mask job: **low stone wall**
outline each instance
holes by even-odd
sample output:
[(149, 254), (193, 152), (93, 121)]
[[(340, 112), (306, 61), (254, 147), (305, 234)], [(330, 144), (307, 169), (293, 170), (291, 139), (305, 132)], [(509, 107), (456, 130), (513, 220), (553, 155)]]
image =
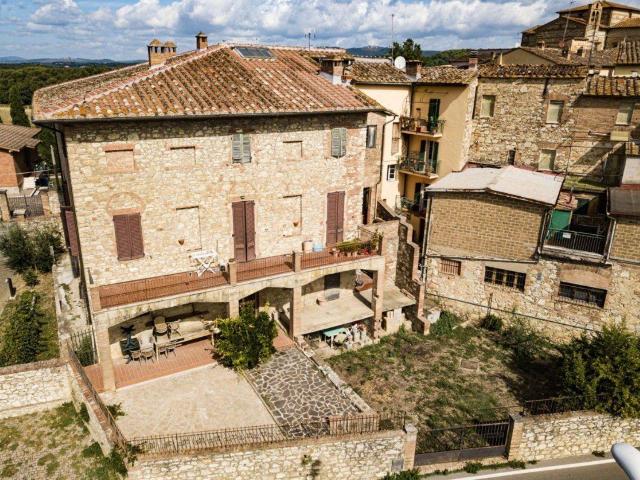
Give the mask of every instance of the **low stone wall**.
[(45, 410), (56, 407), (71, 400), (71, 391), (69, 383), (67, 366), (59, 360), (50, 360), (0, 368), (0, 418), (7, 418)]
[(609, 451), (613, 444), (619, 442), (626, 442), (636, 446), (640, 446), (640, 419), (625, 419), (588, 411), (586, 412), (574, 412), (559, 414), (524, 417), (518, 415), (513, 417), (513, 428), (509, 451), (509, 458), (526, 461), (535, 460), (544, 460), (591, 454), (594, 451)]
[(300, 440), (277, 446), (178, 457), (163, 459), (139, 459), (129, 471), (129, 480), (175, 480), (187, 478), (191, 480), (254, 479), (268, 480), (313, 478), (319, 480), (371, 480), (382, 477), (389, 472), (412, 468), (415, 449), (415, 430), (407, 427), (407, 431), (390, 431), (334, 438)]

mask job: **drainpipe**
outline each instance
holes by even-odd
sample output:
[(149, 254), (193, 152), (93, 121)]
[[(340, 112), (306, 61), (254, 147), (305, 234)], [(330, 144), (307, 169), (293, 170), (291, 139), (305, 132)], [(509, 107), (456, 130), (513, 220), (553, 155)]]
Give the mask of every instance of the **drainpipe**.
[(426, 288), (427, 274), (428, 269), (427, 262), (427, 255), (428, 239), (430, 234), (431, 226), (432, 202), (432, 197), (428, 194), (427, 199), (428, 206), (427, 211), (425, 217), (425, 231), (423, 236), (423, 240), (421, 256), (422, 262), (422, 269), (421, 276)]
[[(379, 198), (380, 195), (378, 195), (380, 186), (384, 180), (384, 174), (385, 176), (384, 167), (384, 162), (385, 140), (386, 136), (385, 134), (387, 125), (394, 122), (398, 116), (398, 115), (392, 112), (386, 112), (393, 114), (393, 118), (384, 123), (383, 125), (381, 137), (381, 153), (380, 172), (379, 179), (376, 185), (376, 198)], [(397, 177), (397, 171), (396, 174)]]

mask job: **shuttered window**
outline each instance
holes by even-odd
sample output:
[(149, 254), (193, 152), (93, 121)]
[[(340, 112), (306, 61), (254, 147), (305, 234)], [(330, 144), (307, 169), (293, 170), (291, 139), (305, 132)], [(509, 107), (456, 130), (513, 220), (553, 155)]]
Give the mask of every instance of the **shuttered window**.
[(118, 260), (130, 260), (144, 257), (144, 250), (142, 234), (141, 217), (139, 213), (134, 214), (116, 215), (113, 218)]
[(620, 106), (619, 110), (616, 117), (616, 125), (629, 125), (631, 122), (633, 114), (634, 106), (633, 104), (626, 104)]
[(546, 123), (557, 124), (561, 122), (564, 106), (564, 101), (550, 101), (548, 107), (547, 114)]
[(342, 157), (346, 155), (347, 135), (347, 128), (335, 128), (331, 130), (331, 156), (338, 158)]
[(375, 125), (368, 125), (367, 128), (366, 147), (369, 148), (375, 148), (376, 144), (377, 130), (377, 126)]
[(232, 159), (233, 163), (251, 163), (251, 153), (250, 136), (246, 134), (242, 133), (237, 133), (232, 135)]

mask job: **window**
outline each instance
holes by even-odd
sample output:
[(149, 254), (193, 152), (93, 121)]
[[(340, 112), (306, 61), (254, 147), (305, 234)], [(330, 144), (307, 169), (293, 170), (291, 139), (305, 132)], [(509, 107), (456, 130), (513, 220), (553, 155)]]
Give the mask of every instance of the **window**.
[(516, 150), (514, 149), (512, 149), (508, 151), (507, 165), (515, 165), (516, 157)]
[(517, 272), (491, 267), (485, 267), (485, 275), (484, 279), (485, 283), (489, 283), (497, 285), (502, 285), (508, 287), (517, 289), (524, 292), (526, 276), (526, 273)]
[(331, 130), (331, 156), (338, 158), (342, 157), (346, 155), (347, 135), (347, 128), (335, 128)]
[(550, 101), (548, 106), (547, 113), (546, 123), (551, 124), (557, 124), (561, 122), (564, 105), (564, 101)]
[(554, 170), (556, 154), (556, 150), (547, 149), (543, 149), (540, 153), (538, 168), (538, 170), (547, 170), (552, 171)]
[(401, 131), (399, 122), (394, 122), (392, 125), (392, 140), (391, 153), (392, 155), (397, 154), (400, 150), (400, 145)]
[(392, 164), (387, 166), (387, 181), (395, 181), (396, 179), (396, 172), (397, 166), (396, 164)]
[(440, 259), (441, 267), (441, 272), (445, 274), (459, 276), (461, 273), (461, 262), (459, 261), (448, 259)]
[(437, 121), (439, 119), (440, 111), (440, 99), (434, 98), (436, 99), (430, 99), (429, 101), (428, 114), (428, 118), (429, 122)]
[(368, 127), (367, 125), (366, 146), (368, 148), (375, 148), (376, 144), (377, 132), (377, 126), (375, 125), (369, 125)]
[(134, 214), (114, 215), (113, 218), (116, 243), (117, 255), (119, 260), (131, 260), (144, 257), (144, 250), (142, 234), (141, 217), (139, 213)]
[(605, 290), (587, 287), (561, 282), (558, 295), (560, 297), (588, 305), (595, 305), (603, 309), (605, 303), (607, 291)]
[(274, 57), (270, 50), (266, 48), (246, 47), (239, 47), (235, 49), (241, 56), (245, 58), (260, 59), (268, 59)]
[(232, 135), (232, 159), (233, 163), (251, 163), (251, 151), (250, 136), (246, 134), (242, 133), (237, 133)]
[(617, 114), (616, 121), (616, 125), (629, 125), (631, 122), (634, 108), (634, 104), (627, 104), (625, 105), (621, 105)]
[(494, 95), (483, 95), (481, 101), (481, 107), (480, 116), (484, 118), (494, 117), (496, 96)]
[(437, 169), (438, 158), (439, 150), (439, 142), (433, 141), (429, 141), (428, 146), (428, 157), (430, 170), (433, 174)]
[(302, 157), (302, 141), (284, 141), (283, 144), (283, 155), (286, 160), (300, 160)]
[(134, 155), (133, 148), (114, 148), (106, 151), (107, 169), (107, 173), (121, 173), (134, 172), (135, 170)]

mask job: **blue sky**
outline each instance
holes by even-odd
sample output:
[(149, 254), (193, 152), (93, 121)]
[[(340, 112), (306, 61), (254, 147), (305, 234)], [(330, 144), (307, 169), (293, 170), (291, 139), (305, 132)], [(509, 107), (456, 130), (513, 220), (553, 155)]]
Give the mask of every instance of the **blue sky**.
[[(411, 37), (421, 43), (423, 49), (436, 50), (464, 47), (512, 47), (518, 42), (521, 30), (553, 18), (554, 11), (569, 5), (569, 0), (276, 0), (120, 0), (108, 1), (86, 0), (0, 0), (0, 56), (47, 57), (73, 57), (125, 59), (140, 59), (146, 56), (145, 44), (153, 38), (176, 41), (179, 51), (192, 50), (195, 44), (194, 35), (201, 30), (208, 34), (210, 43), (226, 40), (284, 44), (305, 44), (304, 33), (310, 30), (316, 32), (314, 44), (344, 46), (389, 45), (391, 33), (391, 14), (395, 15), (396, 40)], [(638, 5), (640, 0), (633, 0), (626, 3)]]

